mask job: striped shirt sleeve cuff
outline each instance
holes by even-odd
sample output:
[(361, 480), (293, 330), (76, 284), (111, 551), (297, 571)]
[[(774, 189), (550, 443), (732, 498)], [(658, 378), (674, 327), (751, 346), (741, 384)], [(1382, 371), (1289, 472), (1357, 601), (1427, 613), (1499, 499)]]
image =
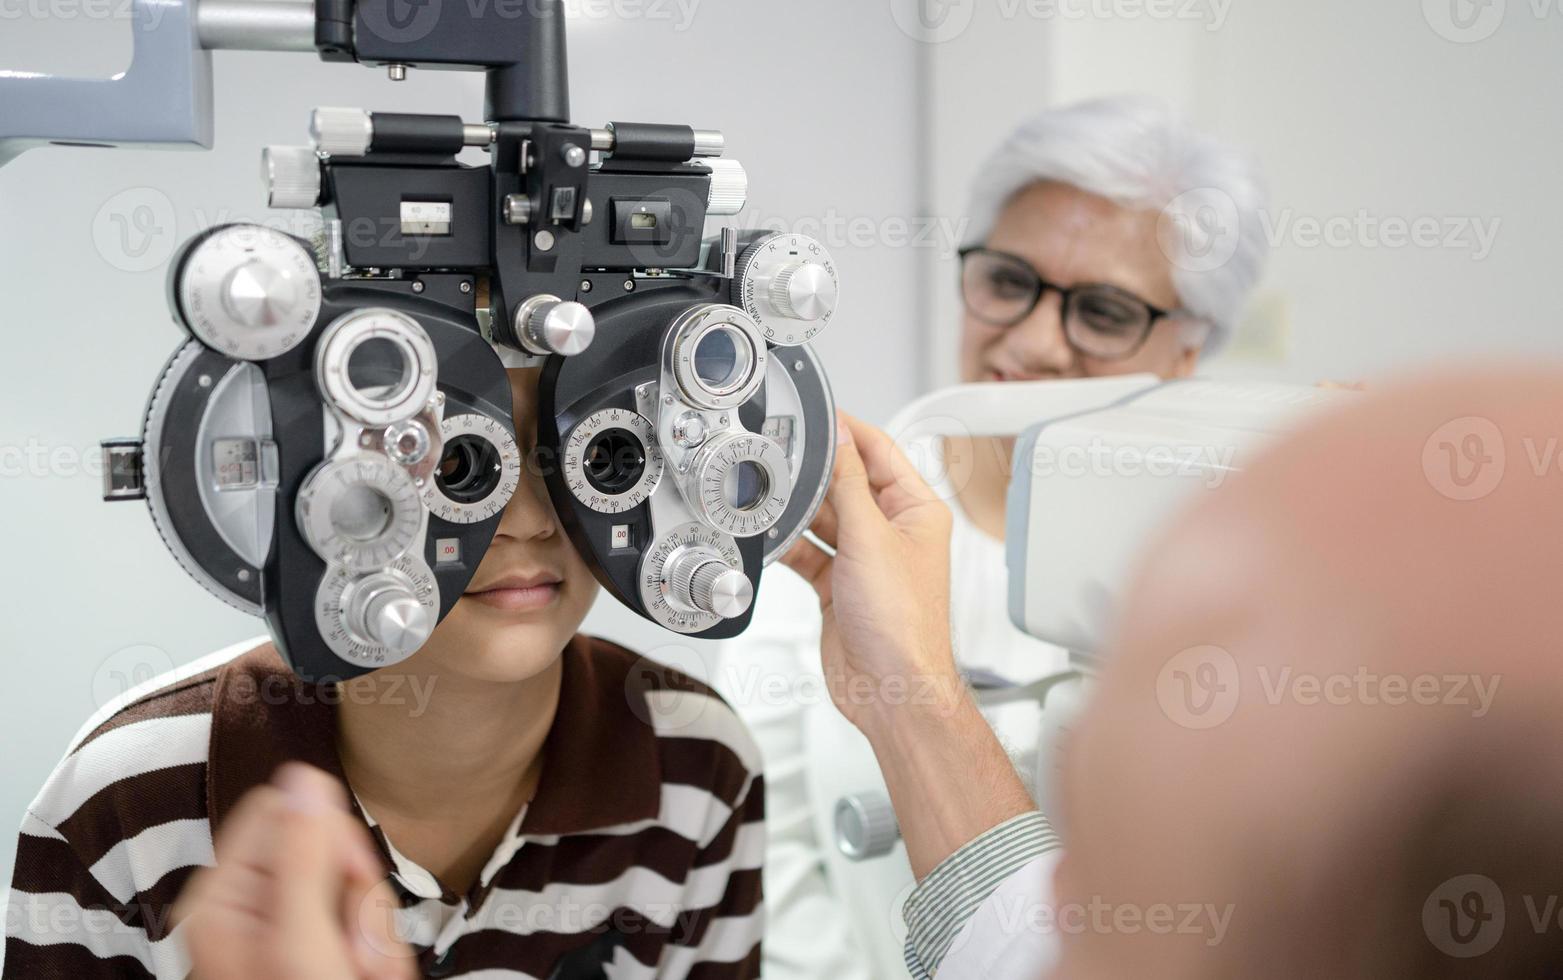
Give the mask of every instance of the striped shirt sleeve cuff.
[(937, 971), (955, 936), (975, 912), (1005, 879), (1043, 854), (1060, 846), (1059, 838), (1041, 811), (1027, 812), (998, 825), (962, 847), (939, 864), (914, 890), (903, 908), (908, 931), (905, 952), (908, 969), (914, 980), (929, 980)]

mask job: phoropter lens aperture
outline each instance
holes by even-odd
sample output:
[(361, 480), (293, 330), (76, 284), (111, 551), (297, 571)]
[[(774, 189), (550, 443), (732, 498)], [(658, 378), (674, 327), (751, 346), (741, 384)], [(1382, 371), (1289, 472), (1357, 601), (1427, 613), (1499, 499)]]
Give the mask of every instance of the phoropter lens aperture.
[(637, 484), (645, 470), (646, 460), (645, 446), (635, 434), (620, 428), (611, 428), (597, 434), (587, 445), (583, 461), (583, 468), (587, 481), (599, 492), (611, 495), (623, 494)]
[(476, 435), (462, 434), (447, 442), (435, 479), (441, 491), (447, 498), (459, 504), (472, 504), (486, 499), (497, 487), (503, 472), (498, 448), (491, 442)]

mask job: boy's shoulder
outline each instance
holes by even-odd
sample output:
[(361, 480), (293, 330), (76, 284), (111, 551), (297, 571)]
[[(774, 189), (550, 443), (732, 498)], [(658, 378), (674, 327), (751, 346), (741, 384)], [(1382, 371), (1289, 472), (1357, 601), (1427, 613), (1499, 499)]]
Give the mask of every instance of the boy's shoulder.
[(713, 687), (663, 660), (640, 654), (605, 639), (583, 635), (590, 658), (601, 670), (600, 682), (621, 690), (635, 716), (651, 728), (660, 741), (696, 740), (713, 742), (729, 751), (735, 763), (752, 773), (760, 771), (761, 761), (756, 743), (735, 710)]
[(29, 808), (31, 817), (55, 828), (71, 821), (83, 808), (108, 796), (143, 797), (149, 806), (176, 796), (198, 795), (203, 788), (218, 681), (225, 666), (259, 646), (262, 641), (251, 640), (221, 650), (131, 688), (105, 704), (87, 720), (71, 740), (63, 758)]

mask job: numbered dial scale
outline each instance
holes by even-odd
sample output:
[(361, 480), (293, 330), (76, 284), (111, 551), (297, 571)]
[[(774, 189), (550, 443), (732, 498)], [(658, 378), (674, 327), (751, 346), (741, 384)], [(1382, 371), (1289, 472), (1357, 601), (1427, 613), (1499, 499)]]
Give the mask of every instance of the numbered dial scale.
[(656, 488), (662, 476), (664, 464), (651, 421), (632, 410), (613, 408), (599, 411), (582, 420), (571, 432), (563, 447), (563, 472), (572, 494), (585, 506), (599, 513), (610, 514), (624, 513), (642, 505)]
[(363, 576), (339, 565), (332, 565), (316, 592), (315, 613), (317, 628), (329, 649), (343, 660), (372, 670), (395, 664), (412, 655), (426, 641), (439, 617), (440, 593), (436, 579), (426, 564), (416, 555), (404, 555), (382, 571)]
[(832, 258), (822, 244), (805, 235), (782, 233), (763, 238), (753, 244), (741, 257), (737, 271), (740, 284), (738, 292), (742, 307), (759, 325), (767, 341), (780, 346), (795, 346), (809, 342), (829, 324), (839, 302), (839, 278)]
[(322, 304), (322, 284), (313, 255), (295, 238), (258, 225), (237, 224), (218, 227), (190, 241), (175, 261), (171, 285), (173, 306), (182, 324), (203, 344), (233, 358), (254, 361), (268, 360), (294, 348), (306, 338), (315, 323)]
[(299, 493), (296, 505), (298, 526), (306, 542), (323, 560), (356, 571), (369, 571), (389, 564), (408, 552), (423, 533), (426, 512), (417, 488), (406, 472), (384, 455), (363, 453), (324, 463), (310, 476)]
[(696, 522), (679, 526), (657, 540), (655, 546), (645, 554), (640, 568), (639, 583), (641, 598), (646, 609), (659, 624), (678, 633), (689, 634), (703, 632), (724, 619), (714, 611), (697, 609), (679, 597), (689, 595), (691, 582), (681, 580), (683, 571), (695, 572), (703, 562), (689, 560), (693, 557), (719, 560), (742, 576), (743, 560), (734, 538)]
[(441, 426), (448, 468), (444, 465), (425, 486), (422, 498), (433, 515), (455, 524), (473, 524), (492, 518), (506, 507), (519, 486), (521, 471), (520, 453), (513, 436), (499, 421), (482, 414), (468, 413), (445, 418)]

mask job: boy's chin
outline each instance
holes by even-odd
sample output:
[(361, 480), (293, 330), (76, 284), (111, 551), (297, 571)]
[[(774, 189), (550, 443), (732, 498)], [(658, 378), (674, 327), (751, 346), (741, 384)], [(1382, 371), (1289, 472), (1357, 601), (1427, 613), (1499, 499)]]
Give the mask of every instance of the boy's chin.
[(513, 616), (463, 600), (441, 625), (434, 638), (441, 668), (481, 681), (497, 683), (515, 683), (525, 681), (544, 673), (557, 659), (579, 627), (579, 623), (564, 615)]

